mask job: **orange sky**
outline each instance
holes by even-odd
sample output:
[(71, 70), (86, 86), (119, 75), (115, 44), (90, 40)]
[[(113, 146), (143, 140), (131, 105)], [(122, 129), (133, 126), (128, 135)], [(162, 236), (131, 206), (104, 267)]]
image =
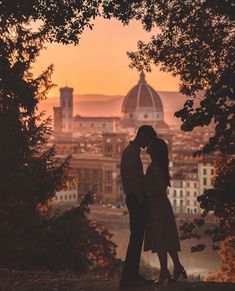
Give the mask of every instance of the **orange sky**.
[[(33, 69), (34, 73), (38, 74), (53, 62), (55, 69), (52, 81), (59, 86), (50, 91), (49, 96), (50, 97), (59, 95), (59, 87), (64, 86), (67, 78), (67, 85), (74, 88), (74, 94), (97, 93), (112, 95), (120, 94), (125, 95), (132, 86), (135, 85), (139, 78), (139, 73), (135, 70), (128, 68), (129, 60), (125, 51), (137, 50), (137, 40), (148, 40), (151, 34), (144, 31), (139, 23), (133, 22), (128, 26), (124, 26), (116, 20), (111, 20), (97, 19), (93, 30), (86, 29), (81, 38), (80, 44), (77, 46), (72, 45), (48, 44), (47, 50), (43, 51)], [(156, 90), (163, 91), (178, 91), (178, 80), (170, 75), (162, 72), (156, 67), (152, 73), (146, 74), (146, 79)]]

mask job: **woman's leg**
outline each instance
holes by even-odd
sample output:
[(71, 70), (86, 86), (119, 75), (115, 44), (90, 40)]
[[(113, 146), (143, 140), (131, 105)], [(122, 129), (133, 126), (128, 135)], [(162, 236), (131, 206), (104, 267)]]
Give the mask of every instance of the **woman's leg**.
[(160, 263), (160, 271), (159, 280), (155, 282), (157, 283), (156, 284), (160, 285), (164, 284), (165, 281), (168, 281), (168, 284), (171, 280), (171, 278), (167, 265), (167, 252), (159, 252), (158, 255)]
[(163, 274), (166, 274), (168, 272), (167, 261), (167, 252), (163, 251), (165, 252), (159, 252), (158, 255), (160, 263), (160, 268), (161, 268), (160, 272)]
[(181, 275), (184, 278), (182, 279), (187, 279), (187, 275), (185, 270), (184, 269), (184, 268), (181, 263), (179, 258), (178, 253), (177, 251), (169, 251), (169, 253), (172, 259), (174, 266), (174, 275), (172, 279), (172, 281), (177, 281)]
[(178, 257), (178, 252), (176, 251), (169, 251), (169, 253), (172, 259), (174, 265), (174, 269), (177, 270), (182, 269), (183, 267), (180, 262), (179, 255)]

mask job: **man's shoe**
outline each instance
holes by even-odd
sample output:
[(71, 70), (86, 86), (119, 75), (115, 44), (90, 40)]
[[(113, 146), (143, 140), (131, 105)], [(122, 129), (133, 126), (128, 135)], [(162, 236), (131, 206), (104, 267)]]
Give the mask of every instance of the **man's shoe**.
[(137, 279), (137, 282), (145, 285), (149, 285), (154, 284), (155, 281), (153, 280), (144, 278), (143, 276), (139, 275)]
[(119, 283), (119, 289), (133, 288), (137, 288), (143, 286), (143, 283), (142, 283), (135, 281), (128, 281), (120, 280)]

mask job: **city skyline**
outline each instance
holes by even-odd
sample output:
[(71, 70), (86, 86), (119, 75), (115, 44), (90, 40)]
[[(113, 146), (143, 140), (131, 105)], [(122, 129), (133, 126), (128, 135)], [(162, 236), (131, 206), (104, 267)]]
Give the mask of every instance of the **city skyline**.
[[(42, 51), (33, 68), (33, 73), (36, 75), (40, 74), (49, 64), (54, 64), (54, 72), (52, 78), (57, 87), (51, 89), (48, 95), (49, 98), (58, 96), (58, 88), (66, 85), (74, 88), (74, 93), (79, 94), (92, 93), (112, 95), (126, 95), (131, 86), (135, 83), (139, 75), (137, 70), (129, 68), (130, 61), (126, 53), (127, 51), (136, 50), (138, 40), (148, 41), (153, 33), (149, 33), (143, 30), (140, 23), (132, 21), (129, 26), (124, 26), (116, 20), (110, 20), (98, 19), (94, 21), (94, 26), (93, 30), (86, 29), (82, 35), (78, 46), (71, 45), (51, 44), (47, 44), (46, 50)], [(169, 73), (161, 72), (159, 68), (154, 67), (152, 73), (146, 73), (147, 80), (154, 86), (157, 91), (178, 91), (178, 87), (179, 79), (172, 77)]]

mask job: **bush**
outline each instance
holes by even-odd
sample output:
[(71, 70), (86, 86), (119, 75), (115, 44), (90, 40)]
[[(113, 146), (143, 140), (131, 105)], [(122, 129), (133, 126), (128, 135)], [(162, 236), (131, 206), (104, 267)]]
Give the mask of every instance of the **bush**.
[(116, 246), (111, 240), (111, 235), (104, 226), (98, 224), (97, 222), (89, 220), (87, 216), (89, 209), (88, 205), (92, 202), (92, 194), (88, 193), (82, 200), (80, 206), (66, 211), (60, 215), (54, 216), (35, 216), (27, 219), (21, 218), (13, 221), (6, 217), (0, 225), (0, 263), (2, 267), (6, 267), (33, 270), (69, 271), (81, 274), (90, 270), (97, 275), (111, 276), (115, 274), (116, 269), (120, 262), (115, 258), (116, 252)]

